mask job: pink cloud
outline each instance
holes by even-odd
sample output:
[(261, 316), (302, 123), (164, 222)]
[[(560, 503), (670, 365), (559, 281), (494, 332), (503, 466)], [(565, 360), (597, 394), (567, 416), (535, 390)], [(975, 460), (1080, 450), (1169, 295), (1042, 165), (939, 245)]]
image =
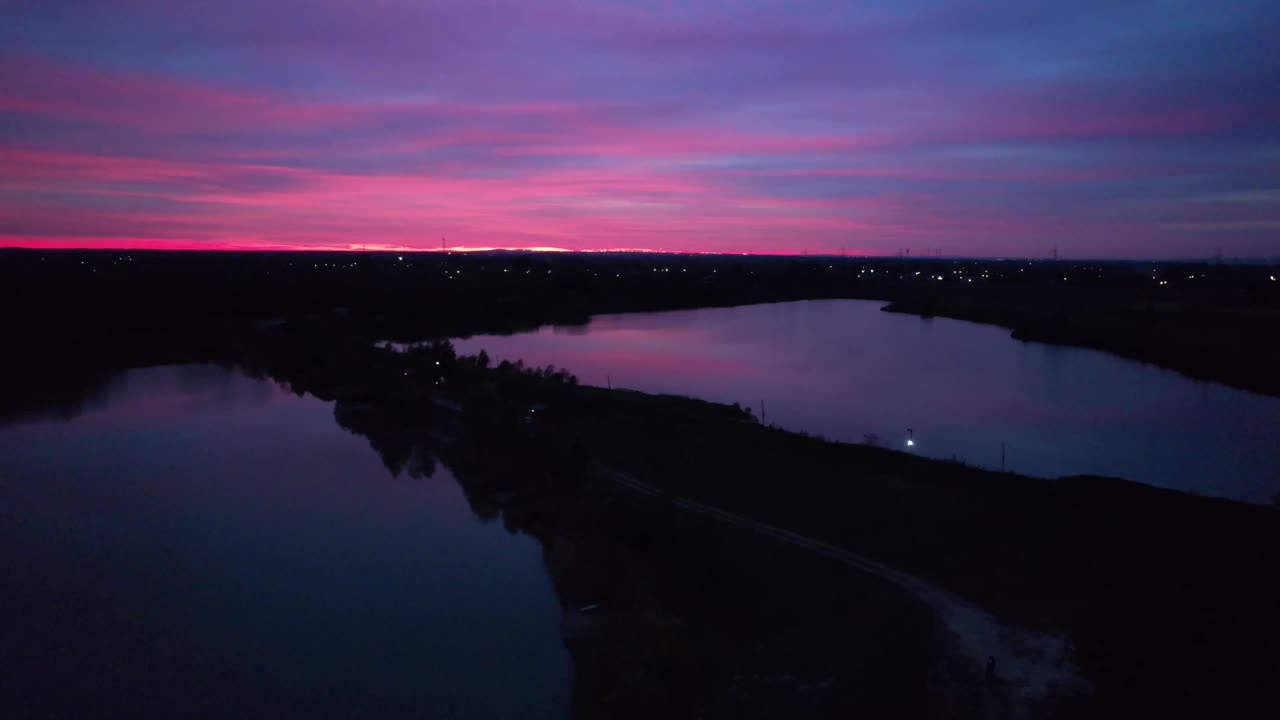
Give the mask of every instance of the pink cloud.
[[(1147, 141), (1232, 130), (1258, 123), (1257, 107), (1107, 97), (1107, 93), (1056, 94), (997, 85), (995, 90), (918, 94), (898, 103), (874, 95), (826, 105), (819, 96), (735, 112), (686, 89), (658, 98), (597, 95), (529, 97), (497, 93), (483, 102), (441, 92), (425, 81), (399, 93), (375, 88), (280, 92), (256, 86), (10, 53), (0, 54), (0, 113), (24, 119), (25, 132), (0, 135), (0, 243), (60, 244), (117, 242), (200, 247), (269, 247), (434, 246), (440, 237), (475, 247), (649, 248), (743, 250), (855, 247), (891, 251), (910, 243), (961, 245), (1004, 238), (1115, 234), (1124, 237), (1153, 236), (1169, 222), (1185, 227), (1221, 227), (1225, 221), (1272, 222), (1271, 211), (1206, 204), (1183, 210), (1176, 196), (1159, 196), (1140, 209), (1121, 207), (1106, 191), (1141, 188), (1165, 178), (1241, 171), (1241, 162), (1150, 155), (1140, 146), (1097, 152), (1107, 141), (1138, 136)], [(1085, 190), (1050, 204), (1041, 198), (1068, 188)], [(63, 123), (92, 131), (55, 132)]]

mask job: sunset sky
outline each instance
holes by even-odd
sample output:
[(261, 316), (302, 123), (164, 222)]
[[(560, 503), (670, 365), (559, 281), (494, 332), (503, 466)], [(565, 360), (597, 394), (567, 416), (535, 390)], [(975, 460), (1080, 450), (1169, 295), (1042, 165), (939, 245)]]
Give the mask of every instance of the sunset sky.
[(644, 248), (691, 251), (849, 253), (1047, 256), (1056, 245), (1064, 257), (1280, 256), (1280, 4), (1273, 0), (989, 2), (980, 6), (941, 0), (854, 2), (761, 1), (335, 0), (0, 0), (0, 245), (55, 247), (337, 248), (466, 247)]

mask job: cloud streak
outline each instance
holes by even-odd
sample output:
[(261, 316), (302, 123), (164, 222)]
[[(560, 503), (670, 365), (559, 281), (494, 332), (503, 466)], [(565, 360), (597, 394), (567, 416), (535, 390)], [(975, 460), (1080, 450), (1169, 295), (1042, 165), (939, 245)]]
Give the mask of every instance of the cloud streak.
[(1040, 255), (1056, 244), (1068, 256), (1129, 256), (1280, 255), (1280, 61), (1266, 43), (1280, 32), (1280, 14), (1269, 4), (1240, 0), (1212, 9), (1180, 2), (991, 3), (978, 10), (922, 0), (882, 7), (814, 2), (474, 2), (303, 0), (207, 3), (134, 0), (110, 3), (19, 3), (0, 35), (0, 244), (165, 247), (436, 247), (443, 236), (455, 245), (494, 247), (651, 248), (677, 250), (893, 253), (902, 247), (981, 255)]

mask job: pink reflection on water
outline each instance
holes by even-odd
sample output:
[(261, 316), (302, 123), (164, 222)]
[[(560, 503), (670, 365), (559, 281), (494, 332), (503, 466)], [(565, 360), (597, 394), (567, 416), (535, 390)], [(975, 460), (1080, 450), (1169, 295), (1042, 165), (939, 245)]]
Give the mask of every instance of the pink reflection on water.
[(79, 417), (82, 422), (90, 424), (106, 424), (165, 419), (185, 413), (206, 412), (248, 412), (267, 407), (295, 407), (306, 401), (276, 382), (248, 382), (229, 368), (210, 365), (187, 365), (154, 367), (131, 371), (113, 380), (98, 397), (88, 402)]
[[(526, 366), (544, 366), (551, 364), (570, 369), (585, 385), (644, 388), (676, 393), (706, 383), (708, 378), (731, 379), (737, 383), (767, 378), (769, 371), (754, 358), (701, 341), (698, 331), (676, 327), (624, 327), (606, 322), (592, 324), (590, 336), (567, 331), (563, 328), (544, 328), (532, 334), (520, 336), (478, 336), (454, 342), (460, 354), (474, 354), (482, 349), (496, 359), (522, 360)], [(571, 353), (572, 362), (565, 361)]]
[(840, 440), (861, 441), (871, 432), (892, 447), (905, 447), (906, 427), (915, 429), (915, 452), (999, 468), (1003, 452), (1011, 469), (1046, 476), (1082, 473), (1105, 474), (1229, 497), (1264, 500), (1275, 493), (1274, 469), (1279, 459), (1280, 401), (1206, 383), (1094, 351), (1013, 341), (1007, 329), (958, 321), (927, 319), (881, 312), (878, 303), (863, 301), (811, 301), (698, 310), (599, 316), (583, 327), (542, 329), (513, 336), (474, 337), (457, 343), (459, 352), (469, 354), (484, 348), (495, 361), (523, 359), (526, 365), (556, 365), (575, 373), (583, 384), (687, 395), (723, 403), (743, 403), (758, 413), (763, 402), (767, 422)]

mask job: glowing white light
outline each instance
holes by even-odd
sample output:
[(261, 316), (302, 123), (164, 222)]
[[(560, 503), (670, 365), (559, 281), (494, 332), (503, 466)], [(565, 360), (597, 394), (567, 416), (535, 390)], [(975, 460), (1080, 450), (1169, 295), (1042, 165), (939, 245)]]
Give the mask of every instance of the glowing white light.
[(911, 438), (906, 441), (906, 445), (909, 447), (913, 447), (914, 446), (914, 442)]

